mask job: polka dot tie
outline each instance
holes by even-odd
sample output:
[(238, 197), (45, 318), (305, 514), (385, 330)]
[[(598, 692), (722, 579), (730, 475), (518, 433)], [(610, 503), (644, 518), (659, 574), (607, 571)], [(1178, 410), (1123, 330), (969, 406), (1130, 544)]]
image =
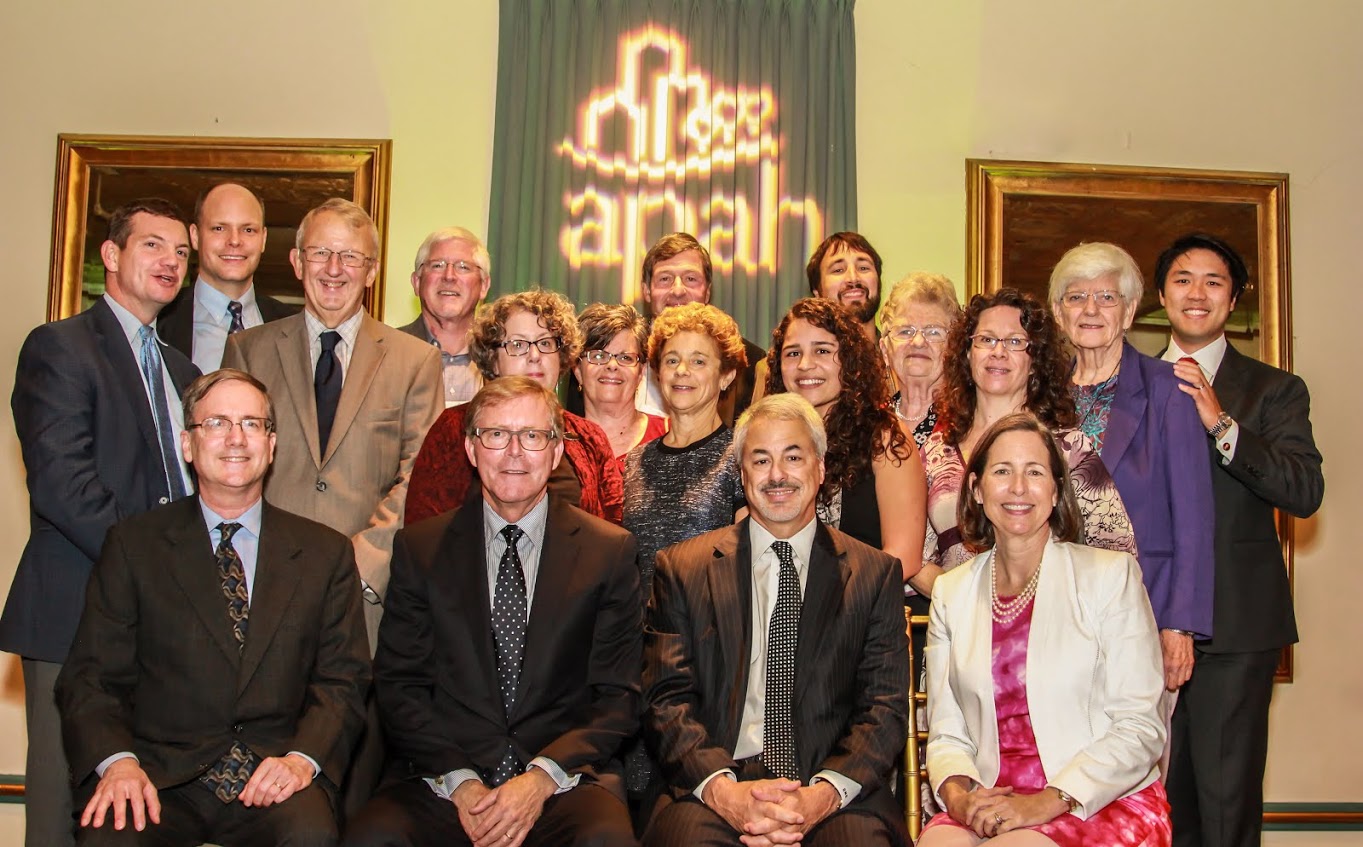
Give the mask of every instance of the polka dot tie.
[(776, 776), (788, 779), (799, 778), (795, 762), (793, 726), (793, 693), (801, 600), (800, 586), (790, 543), (776, 540), (772, 545), (780, 566), (777, 598), (770, 621), (767, 645), (765, 699), (762, 764)]
[(241, 528), (241, 524), (233, 522), (224, 522), (216, 526), (220, 533), (220, 541), (215, 551), (215, 556), (219, 571), (223, 593), (227, 601), (228, 616), (232, 623), (233, 631), (239, 650), (243, 649), (248, 626), (249, 608), (249, 599), (244, 569), (240, 558), (232, 543), (232, 537)]
[[(499, 563), (492, 609), (492, 627), (494, 633), (499, 680), (505, 712), (509, 717), (514, 708), (516, 691), (523, 657), (528, 613), (527, 592), (523, 570), (517, 546), (524, 533), (517, 525), (509, 524), (500, 531), (508, 546)], [(494, 786), (499, 786), (520, 772), (520, 765), (509, 740), (503, 757), (494, 771), (491, 781)]]

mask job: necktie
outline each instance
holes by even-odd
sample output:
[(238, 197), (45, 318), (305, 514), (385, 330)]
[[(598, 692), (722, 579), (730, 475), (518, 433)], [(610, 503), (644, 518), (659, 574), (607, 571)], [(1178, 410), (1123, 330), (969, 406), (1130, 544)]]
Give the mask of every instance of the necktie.
[(795, 761), (793, 727), (793, 688), (801, 601), (800, 588), (790, 543), (776, 540), (772, 546), (780, 565), (777, 597), (769, 625), (766, 662), (766, 686), (761, 763), (776, 776), (788, 779), (798, 779)]
[(319, 451), (325, 456), (342, 388), (343, 374), (341, 364), (335, 350), (342, 336), (336, 331), (325, 331), (320, 334), (321, 353), (316, 366), (314, 382), (318, 421)]
[(182, 475), (170, 418), (169, 408), (163, 378), (163, 368), (157, 340), (153, 327), (144, 325), (139, 329), (138, 336), (141, 343), (140, 366), (150, 392), (151, 409), (157, 432), (169, 498), (173, 500), (183, 498), (187, 493)]
[(249, 608), (249, 599), (244, 569), (239, 555), (232, 544), (232, 537), (241, 528), (241, 524), (224, 522), (217, 526), (222, 536), (215, 552), (223, 593), (228, 605), (228, 615), (232, 623), (234, 636), (238, 644), (239, 651), (243, 648), (248, 626)]
[[(505, 712), (509, 718), (514, 707), (516, 690), (523, 657), (528, 611), (526, 584), (517, 545), (524, 533), (517, 525), (509, 524), (500, 531), (507, 543), (507, 548), (500, 561), (496, 581), (492, 611), (492, 625), (495, 641), (497, 665)], [(494, 787), (502, 784), (519, 772), (519, 762), (509, 741), (504, 755), (494, 771), (491, 781)]]
[(230, 301), (228, 305), (228, 309), (230, 317), (230, 326), (228, 332), (229, 336), (245, 329), (242, 316), (243, 306), (239, 301)]
[(235, 801), (244, 789), (251, 776), (260, 762), (260, 758), (242, 742), (235, 741), (227, 753), (199, 777), (199, 781), (208, 788), (225, 804)]
[(1201, 374), (1206, 384), (1210, 385), (1212, 381), (1211, 377), (1206, 370), (1202, 368), (1199, 362), (1194, 358), (1190, 356), (1185, 356), (1180, 358), (1180, 362), (1190, 363), (1198, 367)]

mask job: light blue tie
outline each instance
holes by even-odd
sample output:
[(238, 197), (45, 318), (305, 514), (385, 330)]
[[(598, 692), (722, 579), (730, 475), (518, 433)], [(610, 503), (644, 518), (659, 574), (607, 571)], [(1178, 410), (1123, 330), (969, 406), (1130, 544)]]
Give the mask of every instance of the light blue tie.
[(157, 340), (153, 327), (143, 325), (138, 334), (141, 343), (140, 364), (142, 373), (150, 390), (151, 409), (156, 426), (170, 499), (174, 500), (182, 498), (187, 494), (176, 450), (163, 378), (163, 368)]

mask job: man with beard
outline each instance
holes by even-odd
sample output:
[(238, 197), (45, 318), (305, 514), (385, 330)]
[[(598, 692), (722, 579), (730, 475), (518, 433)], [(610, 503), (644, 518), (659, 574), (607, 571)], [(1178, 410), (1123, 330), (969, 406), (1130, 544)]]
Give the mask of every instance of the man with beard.
[(874, 320), (880, 305), (880, 283), (882, 268), (882, 259), (872, 245), (860, 233), (845, 231), (833, 234), (823, 241), (812, 255), (806, 268), (806, 272), (812, 296), (833, 300), (848, 308), (860, 321), (868, 337), (874, 342), (878, 341)]
[(470, 353), (470, 333), (475, 309), (487, 294), (490, 284), (490, 257), (484, 243), (464, 227), (447, 227), (431, 232), (419, 247), (411, 280), (413, 288), (420, 301), (421, 312), (415, 320), (399, 329), (437, 348), (441, 354), (444, 403), (446, 407), (467, 403), (483, 384), (482, 376)]
[(664, 549), (659, 555), (645, 631), (645, 728), (669, 787), (644, 836), (645, 847), (738, 846), (741, 839), (767, 843), (907, 845), (902, 809), (890, 792), (889, 781), (907, 731), (908, 660), (898, 560), (816, 520), (815, 499), (823, 478), (826, 437), (820, 416), (804, 398), (786, 392), (758, 400), (741, 418), (733, 435), (750, 512), (749, 519)]

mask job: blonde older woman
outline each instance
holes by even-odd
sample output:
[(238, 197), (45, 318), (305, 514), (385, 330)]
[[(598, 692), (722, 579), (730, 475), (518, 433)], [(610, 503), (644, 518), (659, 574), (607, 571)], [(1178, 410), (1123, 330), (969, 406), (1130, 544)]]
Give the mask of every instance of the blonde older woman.
[(916, 272), (907, 276), (894, 286), (882, 310), (881, 352), (895, 380), (896, 392), (892, 400), (895, 412), (920, 448), (932, 432), (937, 422), (935, 396), (943, 374), (944, 353), (949, 329), (963, 313), (953, 283), (944, 275)]

